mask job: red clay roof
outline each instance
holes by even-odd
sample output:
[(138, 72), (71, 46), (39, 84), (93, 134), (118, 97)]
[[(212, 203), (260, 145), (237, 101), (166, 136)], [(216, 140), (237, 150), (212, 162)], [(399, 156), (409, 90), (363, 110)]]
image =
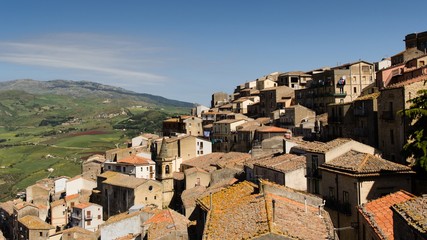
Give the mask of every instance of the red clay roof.
[(393, 230), (393, 213), (390, 207), (396, 204), (401, 203), (413, 198), (415, 196), (405, 191), (401, 190), (400, 191), (393, 193), (383, 197), (364, 204), (359, 208), (359, 211), (366, 220), (372, 227), (378, 236), (382, 239), (394, 239)]
[(289, 131), (286, 129), (273, 126), (264, 126), (259, 128), (258, 127), (257, 132), (273, 132), (284, 133)]
[(130, 156), (119, 160), (118, 163), (126, 163), (134, 165), (144, 165), (149, 164), (151, 160), (146, 158), (135, 155), (132, 155)]
[(83, 203), (82, 203), (75, 205), (77, 206), (73, 206), (76, 208), (83, 209), (88, 207), (92, 205), (93, 205), (93, 203), (87, 202)]

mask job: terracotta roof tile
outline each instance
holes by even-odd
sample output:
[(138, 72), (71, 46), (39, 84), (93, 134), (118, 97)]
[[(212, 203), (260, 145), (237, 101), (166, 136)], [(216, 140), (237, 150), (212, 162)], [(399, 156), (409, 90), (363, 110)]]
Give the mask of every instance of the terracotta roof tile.
[(93, 205), (97, 205), (96, 204), (88, 202), (84, 202), (86, 203), (80, 203), (74, 206), (74, 208), (84, 209)]
[(55, 228), (51, 225), (45, 222), (38, 217), (30, 215), (28, 215), (19, 219), (19, 222), (25, 226), (29, 229), (36, 230), (47, 230)]
[(266, 133), (268, 132), (281, 133), (285, 133), (289, 131), (288, 129), (281, 128), (273, 126), (264, 126), (260, 127), (255, 131), (260, 132)]
[[(326, 217), (319, 217), (317, 207), (311, 206), (307, 206), (307, 213), (304, 204), (285, 197), (272, 194), (262, 194), (254, 193), (256, 190), (256, 186), (248, 182), (242, 182), (212, 194), (212, 209), (210, 209), (210, 195), (204, 197), (198, 200), (198, 204), (208, 212), (204, 233), (204, 239), (247, 239), (265, 236), (272, 233), (276, 235), (284, 236), (290, 239), (328, 239), (333, 233), (332, 228), (332, 224), (327, 213), (322, 210)], [(275, 204), (275, 209), (273, 209), (272, 202), (274, 198)], [(273, 211), (275, 215), (273, 220)]]
[(251, 155), (246, 153), (234, 152), (225, 153), (221, 152), (212, 153), (194, 158), (188, 160), (182, 163), (183, 166), (197, 167), (209, 172), (218, 168), (232, 167), (238, 165), (243, 165), (244, 161), (252, 157)]
[(65, 198), (65, 201), (69, 201), (73, 199), (79, 198), (80, 195), (77, 193), (75, 194), (74, 194), (66, 196), (65, 196), (64, 200)]
[(154, 162), (150, 159), (145, 158), (140, 156), (135, 155), (131, 155), (131, 156), (126, 157), (122, 159), (118, 160), (118, 163), (124, 163), (134, 165), (149, 165), (150, 163), (153, 164)]
[(140, 178), (135, 178), (135, 177), (120, 173), (118, 173), (108, 178), (102, 182), (105, 184), (107, 184), (111, 185), (124, 187), (133, 189), (151, 180)]
[(288, 172), (293, 171), (297, 169), (304, 168), (306, 165), (306, 160), (305, 156), (300, 156), (292, 154), (281, 154), (283, 155), (275, 156), (271, 156), (259, 159), (258, 160), (254, 165), (274, 170), (285, 173)]
[(101, 225), (104, 226), (105, 226), (110, 224), (119, 222), (121, 221), (132, 217), (137, 216), (143, 213), (150, 213), (154, 214), (155, 213), (159, 210), (152, 206), (146, 206), (144, 208), (134, 212), (126, 212), (122, 213), (112, 216), (106, 221)]
[(325, 142), (327, 143), (314, 141), (313, 142), (301, 140), (297, 138), (293, 138), (293, 139), (289, 141), (297, 143), (298, 145), (294, 147), (294, 148), (312, 152), (325, 153), (348, 142), (352, 141), (352, 139), (346, 138), (338, 138), (328, 142)]
[(410, 199), (401, 203), (394, 205), (393, 208), (408, 224), (424, 234), (427, 233), (427, 196), (423, 194), (423, 196)]
[(192, 188), (184, 190), (181, 195), (181, 199), (185, 208), (192, 207), (194, 207), (196, 204), (196, 200), (206, 191), (206, 187), (202, 186), (197, 186)]
[(376, 99), (380, 96), (380, 92), (375, 92), (377, 93), (373, 93), (362, 96), (357, 97), (354, 101), (361, 101), (365, 100)]
[(326, 170), (332, 170), (350, 174), (361, 174), (368, 175), (386, 173), (413, 173), (410, 167), (392, 162), (370, 154), (359, 152), (352, 150), (326, 163), (322, 164), (319, 168)]
[(0, 204), (0, 208), (7, 212), (10, 215), (14, 214), (13, 213), (14, 206), (19, 203), (21, 203), (24, 201), (21, 199), (14, 199), (16, 200), (12, 200), (5, 202), (1, 202)]
[(64, 199), (60, 199), (56, 201), (55, 201), (50, 204), (51, 208), (61, 205), (65, 204), (65, 200)]
[(174, 231), (187, 232), (187, 225), (190, 221), (184, 216), (171, 209), (165, 209), (158, 212), (152, 217), (143, 224), (145, 225), (149, 225), (148, 232), (148, 239), (159, 239), (163, 237), (167, 236)]
[(372, 227), (379, 237), (381, 237), (384, 239), (393, 239), (393, 215), (392, 211), (390, 207), (396, 204), (412, 199), (415, 196), (403, 190), (396, 192), (372, 201), (364, 204), (358, 209), (361, 214)]

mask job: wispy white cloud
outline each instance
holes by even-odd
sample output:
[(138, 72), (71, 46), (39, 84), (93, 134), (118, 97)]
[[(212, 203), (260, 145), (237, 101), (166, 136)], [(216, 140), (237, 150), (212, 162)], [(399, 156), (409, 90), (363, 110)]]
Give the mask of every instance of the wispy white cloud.
[(162, 60), (158, 58), (158, 53), (164, 51), (160, 48), (145, 46), (139, 42), (99, 35), (91, 34), (73, 34), (67, 33), (47, 36), (29, 41), (6, 41), (0, 42), (0, 61), (3, 62), (24, 65), (45, 67), (69, 70), (80, 74), (85, 73), (91, 76), (97, 76), (108, 81), (115, 81), (138, 82), (138, 84), (157, 84), (166, 81), (166, 77), (156, 73), (153, 69), (163, 64)]

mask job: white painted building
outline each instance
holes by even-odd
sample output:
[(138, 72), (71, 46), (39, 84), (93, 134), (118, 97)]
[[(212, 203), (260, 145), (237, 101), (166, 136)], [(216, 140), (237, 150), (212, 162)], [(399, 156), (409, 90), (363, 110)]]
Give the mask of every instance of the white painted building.
[(132, 175), (136, 177), (136, 178), (155, 179), (155, 162), (148, 158), (144, 155), (137, 154), (133, 155), (124, 158), (117, 161), (108, 161), (104, 163), (104, 169), (107, 171), (114, 171), (123, 173), (128, 175)]
[(66, 183), (66, 196), (71, 196), (69, 195), (77, 194), (81, 193), (82, 190), (88, 190), (90, 191), (97, 187), (97, 182), (91, 179), (87, 179), (79, 175), (71, 179), (69, 179)]
[(98, 230), (98, 226), (102, 224), (103, 222), (103, 211), (102, 206), (92, 203), (81, 203), (75, 206), (74, 205), (71, 216), (71, 220), (70, 222), (73, 227), (77, 226), (87, 230), (92, 231), (94, 232)]
[(54, 183), (54, 191), (55, 195), (56, 193), (65, 192), (66, 188), (66, 185), (67, 181), (71, 178), (64, 176), (60, 177), (55, 178)]
[(201, 138), (196, 138), (196, 157), (212, 153), (212, 145), (211, 141)]

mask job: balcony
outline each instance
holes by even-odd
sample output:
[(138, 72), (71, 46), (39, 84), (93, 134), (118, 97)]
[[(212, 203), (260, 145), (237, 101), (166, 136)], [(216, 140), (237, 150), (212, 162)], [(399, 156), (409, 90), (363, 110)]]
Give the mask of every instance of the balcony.
[(81, 220), (82, 219), (82, 215), (80, 214), (72, 213), (71, 217), (74, 219)]
[(331, 93), (330, 96), (337, 98), (345, 98), (346, 97), (346, 93), (345, 92), (343, 93)]
[(381, 119), (386, 120), (394, 120), (394, 116), (392, 111), (382, 111), (381, 115)]

